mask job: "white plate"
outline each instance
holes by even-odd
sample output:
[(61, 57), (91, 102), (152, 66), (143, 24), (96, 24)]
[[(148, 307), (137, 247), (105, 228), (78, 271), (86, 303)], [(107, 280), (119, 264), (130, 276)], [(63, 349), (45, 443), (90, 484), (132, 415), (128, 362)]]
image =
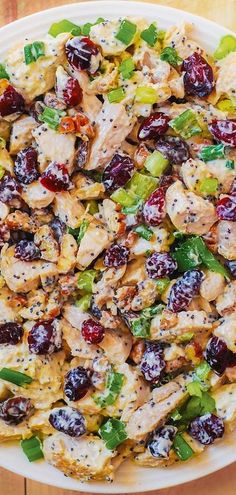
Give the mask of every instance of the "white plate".
[[(83, 483), (66, 477), (56, 469), (43, 462), (29, 463), (18, 446), (6, 444), (0, 447), (0, 465), (16, 473), (34, 480), (62, 488), (86, 492), (113, 493), (128, 493), (153, 490), (169, 487), (199, 478), (225, 467), (236, 460), (236, 431), (230, 437), (226, 437), (221, 441), (210, 447), (200, 456), (187, 463), (179, 463), (167, 469), (147, 468), (140, 468), (129, 462), (124, 463), (117, 472), (115, 482), (109, 484), (101, 482)], [(160, 28), (164, 29), (171, 25), (185, 20), (193, 23), (196, 28), (195, 38), (210, 52), (214, 50), (220, 37), (231, 32), (225, 28), (212, 22), (189, 13), (163, 6), (153, 4), (110, 0), (106, 1), (72, 4), (55, 8), (26, 17), (10, 24), (0, 29), (0, 60), (2, 60), (5, 51), (15, 42), (27, 36), (36, 38), (46, 33), (51, 23), (61, 19), (66, 18), (78, 23), (93, 21), (100, 16), (108, 18), (131, 16), (138, 16), (143, 17), (151, 21), (156, 20)]]

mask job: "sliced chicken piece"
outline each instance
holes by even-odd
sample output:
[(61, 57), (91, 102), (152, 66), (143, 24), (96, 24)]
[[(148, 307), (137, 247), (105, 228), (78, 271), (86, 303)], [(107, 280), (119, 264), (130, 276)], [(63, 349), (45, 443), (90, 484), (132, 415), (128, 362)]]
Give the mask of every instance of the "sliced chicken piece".
[(216, 414), (223, 419), (226, 430), (230, 432), (235, 428), (236, 424), (236, 382), (231, 384), (223, 385), (213, 393), (213, 397), (216, 403)]
[(125, 139), (130, 132), (134, 124), (133, 117), (127, 113), (125, 106), (121, 103), (110, 103), (105, 101), (96, 121), (97, 136), (94, 140), (91, 148), (91, 152), (89, 160), (86, 164), (85, 168), (88, 170), (92, 170), (98, 168), (103, 169), (113, 156), (115, 152), (119, 147), (121, 142)]
[(19, 313), (22, 318), (30, 320), (39, 320), (43, 318), (46, 305), (46, 295), (44, 291), (42, 290), (36, 289), (29, 293), (28, 296), (27, 303), (27, 307), (23, 308)]
[(78, 248), (77, 242), (71, 234), (64, 234), (61, 241), (60, 248), (60, 256), (58, 257), (58, 261), (57, 265), (58, 273), (62, 274), (66, 274), (67, 273), (75, 267), (76, 263), (76, 255)]
[(236, 307), (236, 281), (232, 281), (226, 286), (224, 291), (221, 291), (220, 295), (217, 298), (216, 304), (216, 308), (219, 314), (222, 315), (228, 314), (234, 312)]
[(89, 82), (89, 76), (85, 71), (81, 71), (73, 70), (72, 67), (67, 64), (66, 67), (68, 73), (72, 75), (76, 79), (77, 79), (83, 91), (83, 96), (82, 101), (80, 105), (83, 111), (88, 117), (92, 123), (95, 123), (102, 107), (101, 101), (93, 94), (88, 94)]
[(8, 121), (1, 118), (0, 123), (0, 137), (4, 139), (5, 141), (9, 141), (8, 140), (10, 136), (11, 125)]
[(25, 201), (30, 208), (44, 208), (51, 204), (54, 199), (55, 195), (55, 193), (50, 191), (41, 185), (40, 181), (37, 180), (26, 186), (24, 188), (22, 195), (23, 200)]
[(150, 279), (147, 279), (137, 284), (137, 293), (134, 297), (131, 303), (131, 310), (135, 311), (139, 311), (154, 304), (155, 301), (157, 297), (157, 289), (155, 281)]
[(61, 321), (62, 334), (64, 339), (68, 345), (70, 349), (72, 356), (79, 357), (85, 359), (93, 359), (99, 355), (99, 350), (98, 346), (92, 344), (87, 344), (83, 337), (82, 337), (80, 329), (74, 327), (65, 319), (68, 313), (68, 309), (66, 307), (64, 314), (65, 318)]
[(236, 353), (236, 312), (234, 312), (230, 315), (225, 317), (220, 324), (214, 331), (214, 335), (215, 335), (225, 342), (227, 346), (232, 352)]
[[(8, 51), (5, 62), (7, 72), (14, 87), (20, 91), (29, 104), (36, 97), (50, 90), (54, 86), (55, 80), (55, 74), (58, 64), (62, 64), (66, 60), (64, 46), (70, 35), (69, 33), (63, 33), (54, 38), (48, 35), (42, 40), (44, 43), (45, 55), (39, 58), (32, 64), (25, 64), (24, 59), (24, 49), (25, 41), (21, 42), (14, 46)], [(27, 45), (31, 41), (27, 39)]]
[(68, 227), (75, 228), (79, 226), (85, 214), (85, 210), (82, 204), (78, 200), (77, 198), (72, 196), (69, 192), (63, 192), (56, 194), (53, 206), (53, 210), (56, 217), (57, 215)]
[(103, 203), (102, 204), (102, 212), (105, 222), (106, 226), (107, 226), (109, 231), (114, 235), (119, 236), (124, 234), (126, 229), (125, 216), (120, 211), (116, 203), (109, 199), (104, 199)]
[(152, 340), (162, 340), (167, 341), (178, 342), (178, 339), (184, 334), (188, 332), (192, 332), (197, 334), (198, 332), (207, 334), (211, 331), (212, 327), (212, 323), (205, 311), (198, 311), (182, 311), (178, 313), (170, 313), (166, 311), (163, 312), (162, 315), (157, 315), (151, 322), (151, 336)]
[(113, 480), (113, 468), (111, 460), (114, 455), (112, 451), (107, 449), (102, 439), (97, 436), (90, 435), (77, 438), (73, 438), (61, 433), (57, 433), (45, 439), (44, 441), (43, 450), (46, 461), (58, 468), (68, 476), (72, 476), (82, 481), (86, 481), (90, 479), (97, 480)]
[(235, 99), (236, 85), (236, 52), (231, 52), (225, 57), (220, 61), (218, 63), (219, 69), (216, 82), (216, 90), (217, 96), (219, 99), (221, 95), (226, 95), (230, 98)]
[(93, 221), (89, 225), (80, 243), (77, 255), (77, 267), (81, 270), (83, 270), (90, 265), (93, 260), (104, 250), (108, 248), (112, 241), (112, 237), (107, 230), (101, 223)]
[(71, 195), (76, 197), (77, 199), (82, 200), (100, 199), (100, 198), (104, 197), (105, 188), (103, 184), (98, 182), (95, 182), (81, 173), (77, 173), (73, 178), (73, 183), (75, 187), (71, 192)]
[(140, 466), (151, 467), (155, 468), (156, 467), (165, 468), (171, 465), (176, 462), (177, 462), (178, 458), (174, 451), (174, 450), (171, 449), (167, 458), (163, 457), (153, 457), (150, 452), (147, 448), (144, 452), (134, 455), (134, 462)]
[(8, 206), (0, 201), (0, 221), (2, 221), (6, 219), (10, 212), (10, 210), (9, 206)]
[(45, 435), (50, 435), (55, 433), (54, 429), (49, 422), (49, 416), (51, 412), (50, 408), (49, 410), (40, 410), (36, 411), (32, 416), (31, 415), (28, 422), (29, 426), (33, 432), (39, 433)]
[(205, 277), (200, 286), (200, 295), (205, 299), (208, 301), (213, 301), (224, 292), (225, 284), (225, 280), (223, 275), (219, 273), (208, 270), (206, 270), (205, 273)]
[(23, 422), (17, 425), (12, 425), (6, 424), (6, 422), (0, 419), (0, 443), (4, 442), (5, 441), (10, 441), (28, 438), (32, 436), (31, 430), (29, 426), (27, 421), (23, 421)]
[(145, 265), (146, 258), (141, 256), (139, 256), (139, 257), (135, 259), (130, 261), (127, 265), (126, 271), (121, 281), (122, 286), (123, 285), (134, 285), (145, 280), (147, 276)]
[(102, 341), (99, 346), (105, 353), (108, 359), (111, 363), (120, 364), (124, 363), (127, 359), (130, 353), (132, 346), (132, 337), (130, 333), (125, 333), (119, 330), (106, 329), (105, 335)]
[(56, 266), (49, 262), (38, 260), (30, 262), (26, 261), (22, 261), (14, 257), (14, 246), (10, 246), (9, 248), (7, 244), (2, 248), (1, 257), (1, 273), (5, 280), (9, 288), (15, 292), (28, 292), (37, 288), (40, 282), (40, 276), (45, 276), (52, 273), (57, 274)]
[(47, 261), (56, 262), (57, 262), (59, 255), (59, 246), (54, 236), (54, 234), (52, 228), (47, 225), (46, 225), (39, 227), (36, 232), (34, 237), (34, 241), (35, 243), (39, 248), (41, 252), (41, 258)]
[(12, 292), (5, 286), (1, 288), (0, 289), (0, 322), (2, 323), (15, 321), (19, 319), (19, 312), (22, 306), (21, 300), (20, 296), (18, 296), (13, 292)]
[(102, 50), (104, 56), (109, 55), (109, 56), (113, 55), (117, 55), (121, 54), (124, 50), (124, 44), (119, 40), (115, 36), (119, 29), (120, 23), (120, 19), (116, 20), (105, 20), (105, 22), (92, 26), (90, 32), (90, 38), (97, 44), (101, 46)]
[(178, 54), (181, 58), (185, 59), (189, 56), (195, 52), (201, 53), (202, 50), (197, 43), (193, 40), (191, 38), (193, 30), (193, 24), (182, 21), (178, 26), (175, 25), (170, 27), (166, 32), (164, 40), (164, 47), (170, 46), (175, 48)]
[(236, 222), (221, 220), (218, 224), (217, 228), (218, 238), (218, 253), (224, 257), (229, 260), (236, 260)]
[[(36, 141), (38, 153), (38, 157), (39, 167), (41, 173), (45, 170), (49, 163), (55, 161), (64, 164), (67, 168), (69, 173), (71, 173), (73, 169), (73, 162), (75, 154), (75, 144), (76, 138), (74, 134), (61, 134), (49, 128), (44, 123), (42, 125), (36, 128), (32, 133)], [(60, 154), (58, 154), (58, 150), (60, 150)]]
[(6, 219), (6, 224), (9, 228), (11, 230), (22, 230), (26, 232), (35, 233), (37, 229), (39, 226), (37, 221), (31, 216), (30, 216), (25, 212), (19, 210), (15, 210), (15, 211), (9, 214)]
[(191, 192), (186, 191), (180, 181), (177, 181), (168, 188), (166, 195), (166, 208), (172, 222), (177, 229), (187, 234), (191, 234), (202, 235), (207, 233), (213, 224), (217, 221), (217, 217), (214, 206), (211, 202), (202, 198)]
[(190, 158), (190, 159), (183, 163), (181, 167), (180, 172), (187, 189), (190, 191), (195, 192), (199, 192), (199, 183), (203, 180), (208, 177), (210, 177), (210, 173), (208, 172), (206, 163), (198, 159), (194, 159)]
[(207, 169), (213, 177), (218, 179), (219, 183), (220, 191), (223, 193), (228, 193), (230, 190), (233, 182), (236, 177), (236, 168), (232, 169), (225, 166), (227, 161), (226, 159), (216, 159), (218, 160), (214, 160), (207, 162)]
[(93, 286), (94, 300), (95, 304), (100, 308), (104, 305), (109, 301), (113, 302), (114, 290), (118, 284), (120, 280), (124, 274), (126, 269), (126, 264), (121, 267), (117, 268), (110, 268), (103, 272), (102, 278)]
[(140, 407), (133, 413), (126, 426), (126, 430), (128, 438), (139, 441), (145, 439), (146, 435), (164, 423), (168, 415), (178, 406), (184, 401), (188, 394), (186, 387), (187, 383), (192, 380), (191, 375), (180, 375), (175, 380), (168, 383), (167, 384), (153, 390), (150, 400)]
[(27, 147), (31, 144), (33, 139), (32, 132), (38, 125), (34, 118), (27, 115), (23, 115), (13, 123), (11, 132), (10, 141), (10, 154), (15, 155), (23, 149)]
[(90, 317), (89, 313), (85, 312), (82, 311), (78, 306), (67, 303), (64, 307), (63, 315), (66, 320), (74, 327), (79, 330), (81, 330), (81, 326), (83, 322), (84, 321)]

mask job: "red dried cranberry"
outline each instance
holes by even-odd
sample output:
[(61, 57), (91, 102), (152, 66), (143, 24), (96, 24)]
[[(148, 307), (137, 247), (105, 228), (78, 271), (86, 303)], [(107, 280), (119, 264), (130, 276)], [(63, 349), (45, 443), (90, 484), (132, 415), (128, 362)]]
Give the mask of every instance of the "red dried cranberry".
[(6, 175), (0, 182), (0, 201), (4, 203), (6, 203), (11, 206), (19, 207), (21, 202), (21, 199), (20, 194), (22, 189), (20, 185), (17, 180), (13, 177), (9, 175)]
[(170, 117), (167, 115), (161, 112), (155, 112), (145, 119), (144, 120), (141, 125), (138, 132), (138, 138), (139, 140), (143, 140), (156, 139), (165, 134), (168, 129), (169, 125)]
[(175, 181), (175, 180), (179, 179), (179, 176), (169, 175), (162, 175), (160, 178), (159, 183), (159, 187), (166, 191)]
[(90, 344), (96, 344), (100, 343), (103, 339), (105, 334), (105, 330), (103, 326), (102, 325), (91, 318), (89, 318), (82, 323), (81, 332), (82, 335), (85, 341)]
[(79, 83), (75, 78), (69, 77), (67, 81), (65, 88), (63, 90), (63, 99), (67, 106), (75, 106), (79, 104), (82, 101), (83, 93)]
[(202, 97), (208, 96), (212, 91), (214, 87), (214, 81), (213, 72), (212, 68), (207, 62), (199, 53), (195, 52), (183, 61), (181, 69), (183, 71), (185, 71), (184, 78), (184, 83), (185, 93), (188, 95)]
[(163, 348), (157, 343), (151, 342), (146, 343), (146, 348), (142, 356), (140, 364), (140, 369), (145, 379), (149, 382), (153, 383), (157, 383), (163, 374), (166, 364), (163, 357), (164, 353)]
[(78, 147), (76, 151), (75, 161), (76, 165), (76, 169), (75, 170), (79, 169), (83, 169), (87, 161), (89, 153), (89, 143), (90, 142), (81, 140), (78, 145)]
[(205, 353), (205, 358), (208, 363), (215, 372), (219, 375), (223, 374), (227, 367), (231, 367), (236, 365), (236, 355), (227, 347), (226, 343), (214, 335), (209, 341), (206, 348)]
[(156, 226), (160, 224), (164, 219), (166, 215), (165, 202), (165, 190), (163, 187), (159, 187), (161, 188), (156, 189), (149, 197), (143, 207), (143, 215), (145, 222), (146, 223), (151, 226)]
[(3, 93), (1, 94), (0, 99), (0, 116), (3, 117), (10, 115), (17, 112), (23, 112), (24, 110), (25, 102), (23, 96), (15, 90), (15, 88), (9, 84)]
[(177, 432), (177, 427), (170, 425), (165, 425), (155, 431), (151, 438), (148, 442), (147, 446), (149, 451), (154, 458), (168, 458), (170, 450), (172, 446), (174, 438)]
[(102, 58), (99, 46), (94, 43), (87, 37), (74, 37), (67, 42), (65, 47), (67, 59), (70, 65), (75, 69), (80, 71), (87, 70), (90, 74), (94, 74), (98, 69)]
[(72, 437), (79, 437), (86, 432), (85, 420), (83, 415), (76, 409), (69, 407), (65, 407), (63, 408), (59, 408), (52, 411), (49, 417), (49, 421), (52, 426), (57, 430), (66, 434)]
[(128, 261), (130, 252), (128, 248), (119, 244), (113, 244), (106, 252), (104, 259), (104, 265), (108, 267), (118, 267), (123, 265), (127, 263)]
[(65, 376), (64, 388), (64, 392), (67, 398), (71, 401), (76, 401), (80, 399), (85, 396), (88, 390), (91, 385), (91, 381), (89, 375), (88, 370), (84, 368), (79, 366), (79, 367), (71, 369)]
[(233, 277), (236, 278), (236, 261), (228, 261), (228, 259), (225, 263), (225, 265), (230, 272)]
[(178, 137), (166, 136), (159, 139), (155, 144), (155, 148), (163, 154), (165, 158), (169, 160), (170, 164), (175, 164), (180, 165), (186, 161), (190, 158), (190, 153), (188, 144), (185, 141)]
[(39, 321), (34, 324), (28, 335), (28, 340), (29, 348), (30, 352), (36, 354), (40, 355), (45, 354), (51, 354), (61, 349), (61, 335), (55, 325), (53, 321)]
[(129, 156), (123, 155), (116, 153), (113, 157), (111, 161), (104, 171), (102, 180), (105, 187), (108, 192), (111, 192), (120, 187), (122, 187), (128, 182), (131, 177), (134, 170), (134, 166), (133, 162)]
[(172, 257), (169, 253), (159, 253), (155, 252), (149, 256), (146, 261), (146, 269), (149, 277), (153, 279), (156, 279), (168, 276), (172, 274), (177, 268), (177, 263)]
[(68, 171), (65, 165), (55, 162), (51, 162), (41, 176), (40, 180), (42, 185), (47, 189), (53, 192), (59, 192), (64, 191), (69, 189), (70, 185), (70, 180), (69, 176)]
[(183, 276), (173, 285), (170, 291), (168, 302), (167, 306), (170, 311), (177, 312), (182, 311), (187, 309), (190, 303), (194, 296), (198, 294), (200, 287), (202, 281), (204, 276), (202, 272), (198, 270), (191, 270), (185, 272)]
[(236, 221), (236, 198), (228, 196), (226, 196), (218, 200), (216, 208), (216, 211), (219, 219), (222, 220)]
[(0, 417), (6, 424), (11, 425), (17, 425), (26, 419), (30, 414), (33, 410), (33, 406), (30, 401), (30, 400), (21, 396), (10, 398), (6, 400), (0, 404)]
[(19, 343), (22, 339), (23, 333), (23, 329), (21, 325), (17, 323), (13, 322), (8, 322), (0, 324), (0, 344), (8, 344), (15, 345)]
[(41, 255), (41, 253), (39, 249), (35, 244), (33, 241), (23, 240), (21, 240), (15, 247), (15, 257), (23, 261), (31, 261), (35, 260), (40, 259)]
[(201, 444), (206, 445), (212, 444), (217, 438), (221, 438), (224, 433), (224, 424), (222, 419), (213, 414), (208, 413), (202, 416), (198, 417), (191, 421), (189, 428), (189, 432), (192, 437), (200, 442)]
[(216, 140), (221, 142), (232, 146), (236, 146), (236, 120), (229, 120), (225, 119), (227, 120), (215, 120), (208, 126), (209, 130)]
[(54, 217), (54, 218), (49, 224), (49, 225), (52, 229), (55, 237), (58, 242), (60, 242), (62, 238), (66, 231), (66, 227), (65, 223), (61, 221), (58, 217)]
[(21, 183), (26, 184), (30, 184), (40, 176), (37, 170), (37, 152), (33, 147), (28, 147), (19, 152), (17, 155), (14, 167), (14, 172), (17, 178)]

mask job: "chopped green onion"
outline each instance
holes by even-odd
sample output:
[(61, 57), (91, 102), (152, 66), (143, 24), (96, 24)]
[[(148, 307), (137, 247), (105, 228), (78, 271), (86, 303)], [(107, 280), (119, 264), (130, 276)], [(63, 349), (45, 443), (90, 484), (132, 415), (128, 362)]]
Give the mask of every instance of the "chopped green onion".
[(79, 229), (79, 233), (77, 238), (77, 242), (79, 245), (81, 241), (85, 234), (86, 230), (87, 230), (89, 225), (89, 221), (85, 219), (84, 219), (81, 224)]
[(133, 229), (141, 237), (149, 241), (153, 236), (154, 233), (153, 230), (145, 225), (141, 224), (143, 225), (139, 225)]
[(207, 392), (202, 392), (201, 407), (201, 415), (214, 412), (216, 408), (216, 404), (214, 398), (210, 396)]
[(81, 30), (80, 26), (77, 25), (68, 20), (64, 19), (56, 23), (53, 23), (50, 28), (48, 32), (51, 36), (55, 37), (60, 34), (63, 33), (69, 32), (76, 36), (78, 36), (81, 34)]
[(214, 195), (218, 191), (219, 183), (217, 178), (204, 178), (199, 184), (199, 190), (202, 194), (209, 195)]
[(196, 368), (194, 373), (199, 380), (204, 381), (208, 378), (209, 372), (210, 374), (211, 369), (210, 365), (205, 361), (201, 362)]
[(24, 46), (24, 60), (26, 65), (28, 65), (35, 61), (34, 57), (32, 53), (32, 44), (28, 44)]
[(32, 438), (22, 440), (20, 444), (22, 449), (24, 453), (27, 457), (30, 462), (31, 462), (35, 461), (44, 457), (40, 440), (36, 436), (30, 437)]
[(109, 450), (113, 450), (124, 441), (127, 439), (127, 435), (125, 429), (125, 423), (119, 420), (114, 418), (110, 418), (107, 422), (100, 427), (99, 432), (99, 433), (101, 437), (104, 441), (106, 445), (106, 446)]
[(207, 392), (203, 390), (202, 386), (202, 392), (201, 396), (193, 395), (181, 409), (180, 411), (182, 418), (180, 423), (186, 424), (190, 421), (196, 417), (207, 413), (211, 413), (215, 411), (215, 401)]
[(173, 128), (175, 132), (185, 139), (187, 139), (202, 132), (202, 130), (198, 123), (195, 113), (190, 109), (188, 109), (181, 114), (177, 117), (173, 119), (169, 122), (169, 125)]
[(165, 309), (165, 305), (161, 304), (157, 304), (159, 305), (152, 306), (148, 308), (146, 308), (141, 311), (141, 315), (145, 318), (149, 318), (151, 319), (158, 314), (161, 314), (164, 309)]
[(153, 22), (149, 27), (141, 32), (140, 36), (143, 40), (147, 42), (149, 46), (153, 47), (155, 44), (158, 38), (157, 29), (156, 25)]
[(0, 165), (0, 181), (2, 179), (5, 174), (6, 170)]
[(24, 57), (26, 65), (28, 65), (35, 61), (40, 57), (45, 55), (45, 47), (44, 43), (39, 41), (36, 41), (31, 44), (25, 45), (24, 48)]
[(167, 47), (163, 49), (160, 55), (160, 59), (167, 62), (171, 65), (175, 67), (176, 66), (182, 62), (182, 58), (178, 56), (178, 54), (176, 50), (174, 48), (170, 47)]
[(101, 407), (103, 408), (107, 406), (112, 405), (116, 400), (121, 390), (124, 380), (124, 375), (120, 373), (117, 373), (112, 371), (108, 375), (105, 392), (102, 394), (94, 394), (92, 397), (95, 402)]
[(182, 435), (178, 433), (174, 438), (173, 447), (177, 455), (180, 459), (180, 460), (185, 461), (192, 457), (194, 453), (194, 452), (190, 446), (185, 440)]
[(8, 74), (5, 69), (4, 65), (2, 64), (0, 64), (0, 79), (7, 79), (9, 80), (10, 78)]
[(177, 408), (176, 410), (174, 410), (170, 416), (170, 418), (174, 421), (179, 421), (181, 418), (182, 417)]
[(60, 111), (49, 107), (45, 107), (41, 115), (38, 117), (40, 121), (45, 123), (51, 128), (55, 130), (57, 130), (58, 127), (60, 122), (61, 117), (65, 115), (65, 113), (64, 111)]
[(126, 45), (129, 45), (131, 42), (132, 41), (137, 29), (137, 26), (131, 22), (126, 19), (123, 19), (121, 23), (118, 31), (116, 35), (115, 34), (115, 38), (122, 42)]
[(219, 60), (225, 57), (231, 52), (232, 52), (236, 51), (236, 37), (235, 37), (232, 35), (224, 35), (220, 40), (219, 44), (214, 53), (214, 58), (218, 60)]
[(85, 270), (84, 272), (79, 273), (77, 284), (77, 287), (81, 290), (88, 294), (92, 293), (93, 285), (95, 280), (96, 274), (97, 276), (97, 271), (93, 269), (89, 270)]
[(85, 312), (89, 310), (91, 302), (91, 296), (92, 295), (89, 294), (85, 295), (78, 300), (76, 301), (75, 305), (81, 309), (81, 311)]
[(98, 212), (98, 206), (97, 201), (93, 200), (87, 200), (85, 203), (86, 206), (86, 210), (92, 215), (93, 215)]
[(187, 332), (178, 337), (179, 342), (184, 343), (184, 342), (188, 342), (193, 338), (194, 334), (195, 333), (189, 332)]
[(139, 201), (130, 206), (124, 206), (122, 209), (122, 213), (126, 214), (127, 215), (132, 214), (136, 214), (138, 210), (142, 205), (143, 204), (142, 200), (139, 200)]
[(219, 110), (224, 111), (222, 112), (234, 113), (236, 112), (236, 108), (233, 102), (229, 99), (223, 99), (218, 102), (216, 106)]
[(193, 381), (187, 384), (187, 390), (190, 396), (196, 396), (201, 398), (202, 396), (202, 389), (200, 383), (195, 381)]
[(117, 87), (119, 88), (114, 89), (109, 92), (108, 92), (107, 96), (110, 103), (117, 103), (123, 100), (125, 96), (125, 92), (123, 88), (121, 87)]
[(169, 278), (165, 277), (167, 278), (160, 278), (157, 280), (156, 281), (156, 285), (158, 294), (162, 294), (168, 287), (170, 283), (170, 282)]
[(0, 379), (7, 381), (19, 386), (24, 386), (25, 384), (29, 384), (33, 381), (32, 377), (29, 376), (23, 373), (13, 370), (12, 369), (3, 367), (0, 371)]
[(147, 86), (141, 86), (137, 88), (135, 94), (135, 98), (138, 103), (147, 104), (155, 104), (157, 101), (157, 93), (155, 89), (151, 87)]
[(227, 160), (225, 164), (225, 166), (226, 168), (234, 170), (235, 166), (235, 164), (234, 160)]
[(131, 325), (131, 332), (135, 337), (146, 338), (150, 336), (150, 323), (146, 318), (142, 317), (136, 319), (132, 319), (130, 323)]
[(156, 177), (160, 177), (161, 173), (162, 175), (169, 163), (168, 159), (166, 159), (162, 153), (158, 151), (153, 151), (146, 159), (144, 164), (145, 168), (149, 171), (152, 176)]
[(119, 188), (110, 196), (113, 201), (120, 204), (124, 207), (130, 207), (134, 205), (135, 202), (136, 204), (136, 199), (134, 195), (128, 193), (125, 189), (121, 188)]
[(97, 19), (95, 23), (89, 23), (89, 22), (85, 24), (81, 27), (82, 33), (82, 35), (87, 36), (89, 36), (91, 28), (96, 25), (100, 24), (105, 21), (105, 19), (100, 17), (100, 18)]
[(199, 157), (205, 162), (206, 162), (220, 158), (224, 158), (225, 154), (224, 153), (225, 145), (223, 144), (217, 144), (219, 145), (214, 145), (206, 146), (202, 148), (200, 154), (199, 152)]
[(157, 188), (158, 182), (156, 178), (149, 176), (136, 172), (135, 172), (131, 179), (130, 180), (127, 186), (128, 192), (135, 195), (144, 200)]
[(120, 65), (119, 67), (119, 71), (122, 75), (123, 79), (130, 79), (133, 75), (135, 67), (135, 65), (133, 60), (130, 56), (129, 58), (124, 60)]

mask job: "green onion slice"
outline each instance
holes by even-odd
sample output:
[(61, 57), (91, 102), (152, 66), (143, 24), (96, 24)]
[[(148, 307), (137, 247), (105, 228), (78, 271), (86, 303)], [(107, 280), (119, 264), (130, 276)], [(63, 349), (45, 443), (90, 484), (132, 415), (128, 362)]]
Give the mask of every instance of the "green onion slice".
[(21, 447), (24, 453), (27, 457), (30, 462), (31, 462), (35, 461), (44, 457), (40, 440), (35, 436), (30, 437), (32, 438), (26, 439), (21, 441)]
[(219, 145), (214, 145), (206, 146), (202, 148), (199, 154), (199, 158), (206, 162), (220, 158), (224, 158), (225, 154), (224, 155), (225, 145), (223, 144), (217, 144)]
[(124, 99), (125, 97), (125, 92), (123, 88), (121, 87), (117, 87), (119, 88), (114, 89), (109, 92), (108, 92), (107, 96), (110, 103), (118, 103)]
[(130, 79), (133, 75), (135, 67), (134, 61), (133, 61), (132, 57), (130, 57), (122, 62), (119, 67), (119, 71), (122, 75), (123, 79)]
[(108, 374), (105, 393), (101, 394), (95, 394), (92, 396), (94, 401), (103, 408), (109, 405), (112, 405), (116, 400), (121, 390), (124, 380), (124, 375), (120, 373), (117, 373), (112, 371)]
[(23, 386), (27, 384), (29, 384), (33, 381), (32, 377), (29, 376), (23, 373), (7, 368), (3, 367), (0, 371), (0, 379), (10, 382), (18, 386)]
[(35, 61), (40, 57), (45, 55), (45, 46), (43, 42), (40, 41), (36, 41), (31, 44), (28, 44), (24, 46), (24, 57), (26, 65), (28, 65)]
[(7, 79), (9, 80), (10, 78), (3, 64), (0, 64), (0, 79)]
[(225, 164), (225, 166), (226, 168), (234, 170), (235, 166), (235, 164), (234, 160), (227, 160)]
[(130, 320), (131, 332), (135, 337), (146, 338), (150, 336), (150, 323), (148, 319), (141, 316), (141, 317), (133, 319)]
[(185, 440), (182, 435), (178, 433), (174, 438), (173, 447), (176, 453), (180, 460), (185, 461), (192, 457), (194, 453), (194, 452), (190, 446)]
[(104, 441), (106, 445), (106, 446), (109, 450), (113, 450), (124, 441), (127, 439), (127, 434), (125, 430), (125, 424), (121, 421), (117, 419), (113, 418), (110, 418), (107, 422), (100, 427), (99, 432), (99, 433), (101, 437)]
[(157, 304), (159, 305), (152, 306), (148, 308), (146, 308), (141, 311), (141, 315), (146, 318), (150, 318), (150, 319), (154, 318), (157, 314), (161, 314), (164, 309), (165, 309), (165, 305), (163, 304)]
[(149, 27), (141, 32), (140, 36), (143, 40), (147, 42), (149, 46), (153, 47), (155, 44), (158, 38), (157, 28), (155, 24), (153, 22)]
[(236, 51), (236, 37), (232, 35), (224, 35), (220, 40), (219, 44), (214, 53), (214, 58), (218, 60), (219, 60), (225, 57), (231, 52), (232, 52)]
[[(100, 17), (100, 18), (97, 19), (95, 23), (89, 23), (89, 22), (85, 24), (81, 27), (82, 33), (85, 36), (89, 36), (91, 28), (94, 26), (98, 24), (100, 24), (105, 21), (105, 19)], [(74, 34), (73, 32), (72, 34)]]
[(155, 104), (157, 101), (157, 93), (155, 89), (151, 87), (147, 86), (141, 86), (137, 88), (135, 94), (135, 99), (138, 103), (147, 104)]
[(118, 31), (116, 35), (115, 34), (115, 38), (122, 42), (126, 45), (129, 45), (131, 42), (132, 41), (137, 29), (137, 26), (131, 22), (126, 19), (123, 19), (121, 23)]
[(171, 47), (167, 47), (163, 49), (160, 55), (160, 59), (167, 62), (171, 65), (175, 67), (181, 63), (182, 62), (182, 58), (180, 57), (175, 49)]
[(156, 285), (158, 294), (162, 294), (166, 290), (170, 283), (170, 279), (166, 277), (165, 278), (161, 278), (157, 280), (156, 281)]
[(49, 107), (45, 107), (41, 115), (38, 117), (40, 121), (45, 123), (51, 128), (55, 130), (57, 130), (58, 127), (60, 122), (61, 117), (65, 115), (65, 113), (64, 111), (60, 111)]
[(51, 36), (55, 37), (60, 34), (63, 33), (69, 32), (76, 36), (78, 36), (81, 34), (81, 30), (80, 26), (77, 25), (68, 20), (64, 19), (56, 23), (53, 23), (50, 28), (48, 32)]
[(139, 225), (133, 229), (141, 237), (149, 241), (153, 236), (154, 233), (152, 229), (151, 228), (146, 226), (147, 225), (141, 224), (143, 225)]

